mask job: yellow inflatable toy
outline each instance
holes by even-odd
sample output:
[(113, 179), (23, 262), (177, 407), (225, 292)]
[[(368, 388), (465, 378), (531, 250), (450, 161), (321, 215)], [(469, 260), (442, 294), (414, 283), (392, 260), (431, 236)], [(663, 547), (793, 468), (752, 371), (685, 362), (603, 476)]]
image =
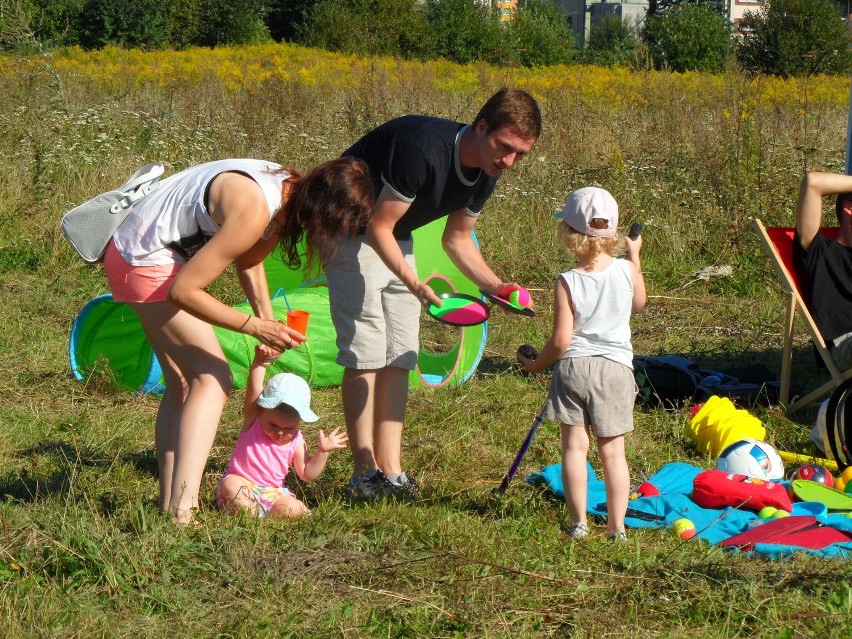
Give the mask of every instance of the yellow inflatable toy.
[(747, 439), (764, 440), (766, 431), (760, 420), (745, 410), (737, 408), (730, 399), (714, 396), (709, 398), (692, 417), (685, 428), (685, 435), (694, 441), (699, 452), (716, 458), (728, 445), (740, 440)]

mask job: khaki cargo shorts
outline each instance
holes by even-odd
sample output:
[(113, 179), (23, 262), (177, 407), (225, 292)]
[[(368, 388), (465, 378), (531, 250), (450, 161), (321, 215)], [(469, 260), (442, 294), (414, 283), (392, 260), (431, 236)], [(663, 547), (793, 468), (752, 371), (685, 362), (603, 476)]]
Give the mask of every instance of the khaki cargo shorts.
[[(373, 249), (368, 245), (364, 236), (341, 241), (336, 256), (324, 266), (328, 281), (331, 315), (337, 334), (338, 363), (346, 368), (369, 370), (392, 366), (412, 371), (416, 366), (419, 349), (419, 323), (421, 304), (402, 282), (392, 273)], [(397, 241), (408, 264), (416, 273), (413, 252), (413, 240)]]

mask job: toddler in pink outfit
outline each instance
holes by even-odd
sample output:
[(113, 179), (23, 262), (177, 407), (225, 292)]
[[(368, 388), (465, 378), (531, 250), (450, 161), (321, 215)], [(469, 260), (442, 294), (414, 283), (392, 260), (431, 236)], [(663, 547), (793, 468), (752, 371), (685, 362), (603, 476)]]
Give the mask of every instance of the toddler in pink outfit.
[(250, 369), (244, 403), (244, 422), (225, 475), (219, 481), (215, 491), (217, 506), (222, 510), (246, 509), (262, 517), (268, 515), (296, 517), (310, 512), (306, 505), (283, 485), (291, 466), (303, 481), (313, 481), (323, 472), (330, 451), (347, 447), (347, 435), (337, 427), (326, 436), (321, 429), (318, 433), (318, 449), (314, 455), (308, 456), (307, 447), (299, 427), (301, 422), (314, 423), (319, 418), (310, 408), (310, 387), (301, 377), (290, 373), (277, 374), (263, 387), (267, 367), (275, 359), (264, 355), (258, 349)]

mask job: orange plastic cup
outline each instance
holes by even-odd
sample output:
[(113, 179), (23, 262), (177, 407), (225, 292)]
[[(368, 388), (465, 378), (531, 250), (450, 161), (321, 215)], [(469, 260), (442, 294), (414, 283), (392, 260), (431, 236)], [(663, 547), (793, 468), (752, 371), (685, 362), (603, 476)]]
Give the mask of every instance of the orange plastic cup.
[(302, 310), (288, 310), (286, 315), (288, 327), (306, 336), (307, 336), (307, 330), (310, 313)]

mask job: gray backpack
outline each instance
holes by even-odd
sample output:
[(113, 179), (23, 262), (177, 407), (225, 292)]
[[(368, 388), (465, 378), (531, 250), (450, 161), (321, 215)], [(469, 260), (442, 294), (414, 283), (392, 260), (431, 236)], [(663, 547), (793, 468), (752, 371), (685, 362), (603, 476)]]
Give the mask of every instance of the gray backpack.
[(61, 222), (62, 231), (79, 255), (87, 262), (94, 263), (102, 260), (106, 247), (113, 235), (131, 211), (133, 204), (155, 189), (164, 171), (162, 163), (152, 163), (144, 166), (134, 173), (129, 180), (118, 189), (101, 194), (66, 212), (63, 216)]

